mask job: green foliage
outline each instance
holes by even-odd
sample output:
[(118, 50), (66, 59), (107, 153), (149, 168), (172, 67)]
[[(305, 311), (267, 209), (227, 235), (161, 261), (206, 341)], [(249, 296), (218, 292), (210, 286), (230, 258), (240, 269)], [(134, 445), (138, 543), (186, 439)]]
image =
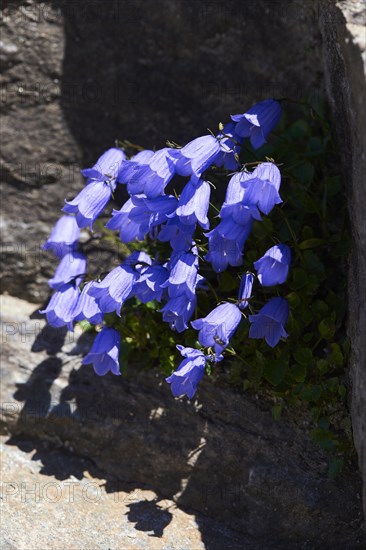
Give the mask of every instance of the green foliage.
[[(248, 262), (258, 259), (267, 248), (269, 233), (277, 235), (280, 241), (289, 245), (294, 253), (288, 281), (278, 289), (289, 301), (291, 312), (286, 329), (289, 334), (288, 340), (279, 344), (276, 350), (247, 339), (246, 333), (239, 330), (231, 343), (245, 360), (231, 371), (231, 383), (239, 387), (281, 399), (281, 403), (271, 409), (275, 418), (280, 416), (285, 405), (305, 416), (311, 415), (313, 426), (311, 432), (312, 438), (331, 455), (328, 475), (331, 479), (341, 470), (346, 456), (353, 452), (350, 431), (347, 427), (346, 384), (345, 370), (348, 348), (345, 332), (346, 270), (350, 239), (347, 228), (346, 201), (338, 172), (339, 168), (327, 121), (312, 106), (304, 106), (302, 118), (294, 122), (283, 120), (274, 140), (256, 153), (258, 157), (271, 156), (280, 167), (282, 175), (281, 196), (284, 202), (271, 213), (271, 223), (267, 229), (258, 222), (246, 246), (246, 258)], [(256, 287), (254, 294), (257, 300), (261, 289)], [(262, 290), (264, 301), (266, 292)]]

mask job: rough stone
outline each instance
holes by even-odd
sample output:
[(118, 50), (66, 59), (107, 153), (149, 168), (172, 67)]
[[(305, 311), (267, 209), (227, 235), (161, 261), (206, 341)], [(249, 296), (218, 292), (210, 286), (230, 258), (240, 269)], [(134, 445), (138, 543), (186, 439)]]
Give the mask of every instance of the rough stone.
[[(197, 520), (197, 513), (185, 513), (172, 501), (162, 498), (151, 489), (140, 487), (136, 489), (133, 483), (122, 482), (97, 468), (94, 463), (86, 458), (80, 458), (63, 449), (54, 449), (46, 442), (38, 443), (36, 450), (33, 441), (17, 438), (9, 439), (3, 435), (0, 439), (1, 445), (1, 498), (0, 509), (2, 520), (1, 548), (5, 550), (43, 550), (48, 547), (54, 550), (83, 550), (87, 548), (95, 550), (119, 549), (128, 550), (142, 549), (151, 550), (168, 550), (172, 548), (179, 550), (203, 550), (215, 543), (219, 548), (242, 549), (240, 535), (207, 517), (199, 516), (199, 522), (206, 525), (207, 532), (211, 531), (211, 537), (203, 544)], [(42, 460), (46, 454), (48, 460)]]
[[(52, 464), (48, 450), (42, 450), (45, 441), (53, 447), (90, 459), (105, 473), (137, 490), (148, 488), (195, 514), (203, 542), (208, 549), (231, 548), (210, 540), (211, 528), (199, 519), (204, 514), (225, 528), (235, 532), (241, 545), (232, 548), (280, 550), (324, 548), (362, 548), (366, 541), (362, 530), (361, 479), (351, 463), (336, 481), (327, 480), (327, 458), (309, 439), (306, 424), (287, 419), (276, 422), (271, 415), (269, 403), (235, 393), (231, 389), (215, 385), (208, 379), (203, 382), (195, 402), (173, 399), (168, 386), (157, 372), (131, 368), (120, 377), (97, 377), (90, 366), (81, 366), (81, 353), (86, 353), (91, 341), (88, 336), (47, 328), (34, 312), (34, 305), (9, 296), (2, 296), (2, 324), (3, 344), (1, 393), (3, 430), (11, 436), (11, 440), (27, 437), (43, 462), (44, 470), (52, 474)], [(114, 491), (112, 482), (106, 481), (106, 492)]]
[(352, 398), (351, 402), (354, 439), (359, 457), (360, 468), (363, 473), (364, 485), (363, 493), (364, 509), (366, 517), (366, 334), (366, 189), (365, 181), (366, 163), (366, 9), (363, 1), (341, 1), (337, 2), (323, 1), (319, 3), (320, 25), (322, 31), (324, 50), (323, 54), (327, 88), (334, 116), (334, 124), (337, 134), (347, 194), (352, 234), (352, 250), (349, 267), (348, 285), (349, 289), (349, 301), (348, 332), (351, 344), (350, 366), (352, 381)]

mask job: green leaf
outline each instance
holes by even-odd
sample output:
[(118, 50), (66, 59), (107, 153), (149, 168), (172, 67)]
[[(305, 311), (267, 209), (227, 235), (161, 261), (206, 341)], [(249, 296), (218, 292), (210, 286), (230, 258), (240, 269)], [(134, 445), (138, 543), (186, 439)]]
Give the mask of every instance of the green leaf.
[(320, 374), (324, 374), (329, 370), (329, 366), (327, 360), (323, 359), (319, 359), (317, 362), (317, 368)]
[(299, 140), (303, 139), (305, 136), (309, 134), (310, 130), (309, 124), (306, 120), (302, 119), (299, 120), (293, 123), (290, 129), (290, 134), (292, 138)]
[(325, 244), (328, 242), (326, 240), (318, 238), (311, 238), (304, 241), (302, 241), (299, 245), (299, 249), (303, 250), (314, 248)]
[(318, 327), (319, 333), (321, 337), (327, 340), (331, 339), (334, 335), (336, 329), (335, 324), (331, 317), (329, 317), (324, 319), (319, 323)]
[(311, 350), (307, 348), (298, 348), (293, 354), (293, 356), (297, 363), (306, 367), (311, 365), (313, 360), (313, 356)]
[(220, 276), (219, 281), (219, 285), (220, 291), (226, 292), (230, 292), (234, 290), (237, 290), (238, 286), (238, 279), (237, 277), (233, 277), (229, 272), (225, 271)]
[(303, 269), (299, 268), (294, 268), (293, 271), (293, 282), (291, 286), (296, 289), (300, 289), (306, 285), (308, 281), (308, 276), (306, 272)]
[(321, 395), (321, 387), (318, 385), (307, 385), (309, 386), (304, 386), (300, 393), (300, 396), (303, 400), (308, 401), (318, 401)]
[(330, 346), (331, 352), (330, 356), (330, 360), (337, 366), (342, 366), (344, 361), (344, 358), (341, 350), (339, 345), (336, 343), (332, 343)]
[(301, 183), (305, 185), (309, 184), (312, 182), (314, 175), (314, 167), (312, 163), (306, 161), (302, 163), (293, 169), (293, 174), (295, 178), (296, 179)]
[(263, 375), (266, 380), (275, 386), (281, 383), (285, 376), (288, 367), (288, 363), (284, 361), (273, 361), (266, 364), (264, 370)]
[(306, 378), (307, 370), (306, 366), (298, 363), (297, 363), (291, 367), (290, 372), (291, 375), (296, 382), (304, 382)]
[(289, 305), (293, 308), (294, 308), (298, 307), (301, 303), (301, 299), (297, 293), (295, 292), (290, 292), (286, 297), (287, 301), (288, 299)]
[(323, 319), (328, 313), (328, 305), (323, 301), (321, 300), (317, 300), (313, 302), (312, 306), (312, 310), (316, 316), (317, 317), (321, 319)]
[(319, 257), (316, 253), (311, 250), (306, 250), (304, 253), (304, 259), (308, 270), (313, 273), (323, 273), (325, 270), (324, 264), (321, 261)]

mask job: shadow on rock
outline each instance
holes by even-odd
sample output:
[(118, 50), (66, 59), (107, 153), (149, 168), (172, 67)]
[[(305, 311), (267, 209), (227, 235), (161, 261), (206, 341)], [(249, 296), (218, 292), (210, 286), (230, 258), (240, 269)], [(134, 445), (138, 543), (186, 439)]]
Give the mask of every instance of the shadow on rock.
[(163, 537), (164, 528), (172, 521), (172, 515), (169, 511), (160, 509), (157, 505), (159, 501), (158, 498), (150, 501), (141, 501), (127, 505), (130, 510), (127, 515), (129, 521), (135, 524), (134, 528), (141, 531), (152, 532), (149, 536), (158, 537)]

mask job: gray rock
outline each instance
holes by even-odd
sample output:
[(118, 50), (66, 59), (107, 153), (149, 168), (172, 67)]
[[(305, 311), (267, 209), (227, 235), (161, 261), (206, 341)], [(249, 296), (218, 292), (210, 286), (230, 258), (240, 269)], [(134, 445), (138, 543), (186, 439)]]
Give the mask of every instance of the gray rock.
[(324, 54), (323, 52), (327, 88), (334, 116), (334, 126), (337, 133), (347, 194), (352, 234), (352, 251), (350, 261), (348, 286), (349, 290), (349, 321), (348, 332), (351, 344), (350, 366), (352, 381), (352, 415), (354, 439), (359, 457), (360, 468), (363, 474), (364, 483), (363, 496), (365, 516), (366, 516), (366, 334), (366, 224), (365, 216), (366, 208), (366, 188), (365, 184), (366, 160), (366, 11), (364, 2), (354, 1), (328, 2), (319, 2), (320, 24), (323, 36)]
[[(204, 550), (198, 521), (205, 525), (217, 547), (236, 549), (242, 548), (243, 539), (236, 533), (206, 517), (183, 511), (172, 501), (162, 498), (150, 488), (120, 481), (100, 470), (89, 459), (76, 457), (64, 449), (55, 450), (46, 442), (38, 443), (35, 448), (33, 441), (16, 438), (9, 439), (3, 435), (0, 439), (2, 452), (2, 479), (0, 508), (2, 516), (1, 547), (5, 550), (43, 550), (49, 547), (53, 550), (114, 549), (130, 550), (135, 549), (157, 550), (173, 548), (179, 550)], [(210, 541), (206, 541), (206, 548), (210, 546)]]
[[(80, 352), (85, 353), (90, 343), (88, 335), (73, 334), (44, 327), (44, 321), (35, 316), (33, 305), (9, 296), (3, 296), (2, 308), (3, 354), (1, 393), (3, 430), (13, 437), (31, 438), (33, 447), (38, 450), (44, 442), (92, 460), (105, 474), (139, 489), (147, 486), (184, 509), (194, 511), (206, 548), (292, 549), (321, 548), (362, 548), (366, 541), (362, 532), (361, 479), (351, 464), (335, 482), (327, 479), (327, 457), (310, 441), (303, 421), (295, 422), (289, 418), (276, 422), (272, 417), (269, 403), (235, 393), (230, 388), (218, 387), (208, 379), (203, 382), (195, 402), (173, 399), (168, 386), (157, 372), (130, 368), (120, 377), (97, 377), (90, 366), (81, 366)], [(205, 514), (224, 528), (236, 532), (240, 544), (234, 541), (226, 546), (212, 540), (211, 528), (200, 519)], [(48, 451), (39, 451), (45, 472), (53, 473)], [(113, 492), (113, 481), (106, 482), (106, 492)]]

